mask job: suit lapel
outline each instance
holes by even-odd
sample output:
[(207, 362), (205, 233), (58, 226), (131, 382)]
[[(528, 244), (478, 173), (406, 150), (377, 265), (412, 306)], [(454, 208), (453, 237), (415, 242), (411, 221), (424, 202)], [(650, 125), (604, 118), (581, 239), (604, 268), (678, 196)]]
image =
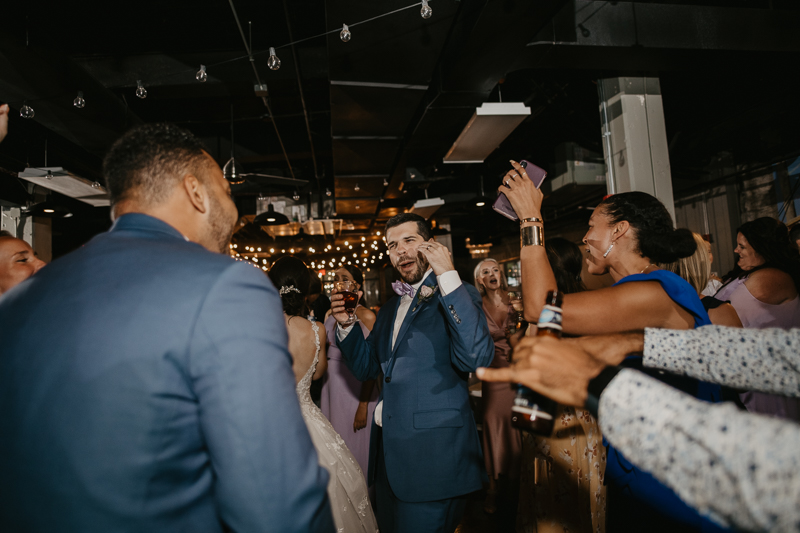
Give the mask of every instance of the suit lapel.
[[(437, 299), (438, 301), (437, 295), (435, 294), (423, 302), (419, 302), (419, 289), (413, 299), (399, 330), (396, 341), (391, 351), (392, 357), (394, 357), (395, 352), (411, 323), (420, 312), (420, 310), (432, 300)], [(432, 271), (426, 278), (420, 288), (423, 286), (434, 287), (436, 284), (436, 276)], [(396, 307), (395, 314), (395, 319), (396, 317), (397, 309)]]

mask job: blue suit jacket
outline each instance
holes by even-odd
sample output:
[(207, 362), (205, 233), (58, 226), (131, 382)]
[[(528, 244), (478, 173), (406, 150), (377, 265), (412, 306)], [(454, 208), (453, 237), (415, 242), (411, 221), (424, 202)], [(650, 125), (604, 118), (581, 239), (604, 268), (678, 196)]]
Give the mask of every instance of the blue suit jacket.
[[(477, 289), (463, 284), (445, 297), (438, 290), (434, 296), (418, 305), (412, 303), (399, 331), (395, 345), (392, 350), (392, 333), (400, 298), (391, 299), (379, 313), (374, 327), (367, 340), (361, 335), (349, 334), (339, 345), (347, 365), (359, 380), (374, 379), (382, 372), (389, 382), (384, 379), (381, 397), (383, 401), (383, 448), (387, 475), (393, 491), (400, 500), (412, 502), (431, 501), (455, 497), (480, 489), (484, 475), (480, 444), (468, 397), (467, 374), (480, 366), (489, 366), (494, 355), (494, 347)], [(374, 481), (378, 430), (373, 426), (369, 470), (369, 479)], [(432, 273), (424, 280), (424, 285), (436, 286), (436, 276)]]
[(333, 531), (326, 490), (328, 473), (320, 467), (298, 405), (281, 306), (276, 290), (261, 270), (186, 241), (173, 227), (143, 214), (131, 214), (120, 217), (111, 229), (78, 250), (58, 260), (0, 298), (0, 531), (22, 532), (221, 532), (223, 522), (235, 531)]

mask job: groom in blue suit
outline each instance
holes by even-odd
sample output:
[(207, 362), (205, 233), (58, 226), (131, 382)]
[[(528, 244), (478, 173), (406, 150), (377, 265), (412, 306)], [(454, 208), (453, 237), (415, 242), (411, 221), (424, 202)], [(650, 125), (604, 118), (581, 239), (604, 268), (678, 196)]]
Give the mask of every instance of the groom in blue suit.
[(368, 479), (376, 485), (378, 522), (382, 533), (401, 533), (452, 532), (457, 527), (466, 504), (466, 495), (481, 488), (484, 475), (480, 444), (468, 399), (467, 374), (490, 364), (494, 355), (494, 348), (478, 292), (470, 285), (463, 284), (454, 268), (448, 248), (434, 241), (426, 221), (415, 213), (396, 215), (386, 223), (385, 236), (390, 259), (404, 281), (395, 285), (399, 297), (389, 301), (382, 309), (368, 338), (350, 332), (353, 327), (344, 311), (342, 295), (333, 294), (331, 311), (338, 322), (337, 339), (347, 365), (358, 379), (364, 381), (383, 375), (383, 386), (373, 421)]
[(53, 262), (0, 298), (0, 532), (110, 532), (185, 533), (334, 531), (326, 489), (328, 476), (318, 459), (299, 409), (279, 294), (261, 270), (224, 255), (238, 216), (221, 169), (190, 133), (174, 126), (153, 124), (133, 129), (113, 145), (103, 164), (115, 219), (113, 227), (76, 251)]

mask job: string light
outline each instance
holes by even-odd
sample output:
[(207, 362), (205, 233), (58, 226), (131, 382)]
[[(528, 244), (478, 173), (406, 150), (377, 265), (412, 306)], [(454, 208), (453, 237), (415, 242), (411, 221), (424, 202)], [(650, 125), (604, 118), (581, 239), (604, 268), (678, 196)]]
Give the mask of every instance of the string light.
[(428, 4), (428, 0), (422, 0), (422, 6), (420, 12), (421, 15), (423, 19), (429, 19), (432, 15), (432, 10)]
[(93, 189), (97, 189), (101, 188), (101, 184), (99, 182), (95, 181), (91, 184), (91, 186)]
[(292, 197), (294, 201), (299, 201), (300, 197), (300, 196), (297, 190), (295, 190), (293, 191), (293, 195)]
[(77, 97), (74, 99), (73, 103), (74, 107), (80, 109), (84, 108), (86, 104), (82, 91), (78, 91), (77, 93)]
[(389, 185), (389, 182), (387, 178), (384, 178), (383, 181), (383, 186), (386, 187)]
[[(420, 5), (419, 3), (414, 3), (352, 24), (350, 25), (354, 26), (367, 23), (402, 12)], [(343, 24), (342, 29), (338, 30), (334, 29), (320, 34), (307, 37), (287, 43), (281, 46), (291, 46), (296, 44), (339, 32), (341, 38), (342, 34), (346, 29), (349, 34), (349, 25)], [(269, 47), (270, 58), (267, 65), (273, 70), (277, 70), (280, 66), (280, 60), (275, 54), (275, 47)], [(246, 59), (250, 59), (255, 55), (260, 55), (265, 52), (256, 52), (249, 54), (225, 60), (215, 64), (229, 63)], [(432, 15), (432, 10), (428, 4), (428, 0), (422, 0), (422, 4), (421, 13), (424, 18), (428, 18)], [(146, 98), (147, 92), (139, 80), (137, 80), (136, 96), (143, 99)], [(207, 78), (201, 79), (201, 72), (207, 73), (204, 69), (204, 65), (200, 65), (201, 69), (195, 74), (198, 81), (205, 82)], [(157, 79), (165, 79), (175, 75), (185, 73), (186, 69), (178, 73), (168, 73)], [(21, 116), (24, 118), (33, 118), (33, 110), (29, 108), (29, 114), (23, 115), (21, 110)], [(271, 65), (273, 57), (275, 65)]]
[(327, 187), (325, 192), (326, 196), (330, 197), (332, 194), (331, 190), (328, 188)]
[(196, 80), (202, 82), (206, 82), (208, 78), (208, 75), (206, 70), (206, 66), (201, 64), (199, 69), (196, 74)]
[(340, 39), (345, 43), (350, 41), (352, 36), (347, 24), (343, 24), (343, 27), (340, 33)]
[(32, 107), (28, 106), (26, 101), (25, 101), (20, 109), (20, 116), (23, 118), (30, 119), (34, 118), (35, 114), (35, 113)]
[(52, 180), (54, 177), (51, 170), (48, 169), (45, 178), (48, 180)]
[(358, 192), (359, 190), (360, 192), (360, 187), (358, 183), (356, 183), (354, 187), (354, 191)]
[(274, 71), (279, 69), (281, 65), (280, 59), (276, 56), (274, 47), (269, 47), (269, 53), (270, 55), (267, 64), (270, 69)]

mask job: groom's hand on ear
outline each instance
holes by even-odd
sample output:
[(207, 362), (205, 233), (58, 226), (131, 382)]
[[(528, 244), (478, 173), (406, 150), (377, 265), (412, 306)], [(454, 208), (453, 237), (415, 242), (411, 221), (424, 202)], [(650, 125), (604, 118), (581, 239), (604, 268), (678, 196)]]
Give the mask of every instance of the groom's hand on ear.
[(418, 250), (427, 260), (433, 270), (434, 274), (438, 276), (448, 271), (455, 270), (449, 249), (445, 246), (434, 241), (423, 242), (419, 247)]

